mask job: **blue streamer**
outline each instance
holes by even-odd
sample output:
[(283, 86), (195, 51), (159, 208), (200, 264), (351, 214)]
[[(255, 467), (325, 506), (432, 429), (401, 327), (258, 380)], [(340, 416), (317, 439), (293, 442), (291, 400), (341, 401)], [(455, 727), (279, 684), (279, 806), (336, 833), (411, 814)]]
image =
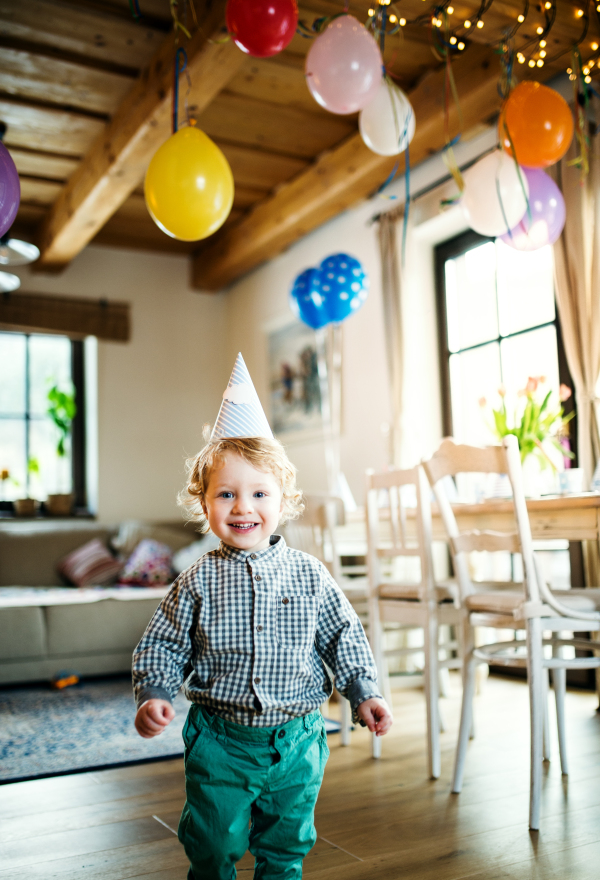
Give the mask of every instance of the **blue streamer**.
[[(175, 59), (174, 72), (173, 95), (172, 128), (174, 135), (178, 130), (178, 111), (179, 89), (179, 76), (187, 68), (187, 55), (184, 48), (177, 48)], [(183, 58), (183, 66), (180, 66), (180, 62)]]

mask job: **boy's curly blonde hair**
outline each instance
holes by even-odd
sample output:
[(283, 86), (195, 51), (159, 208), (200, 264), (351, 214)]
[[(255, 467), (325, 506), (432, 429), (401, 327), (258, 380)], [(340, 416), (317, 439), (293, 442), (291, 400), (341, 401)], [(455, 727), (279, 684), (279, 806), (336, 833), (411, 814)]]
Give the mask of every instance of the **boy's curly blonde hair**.
[(199, 523), (198, 531), (203, 533), (209, 530), (208, 521), (203, 509), (206, 491), (212, 471), (223, 464), (225, 457), (228, 452), (237, 454), (258, 470), (272, 473), (278, 481), (282, 490), (282, 512), (279, 524), (298, 517), (304, 511), (304, 503), (301, 490), (296, 487), (296, 468), (289, 460), (281, 443), (274, 439), (256, 437), (254, 438), (224, 438), (208, 442), (198, 454), (186, 461), (187, 483), (178, 496), (178, 503), (185, 510), (187, 520)]

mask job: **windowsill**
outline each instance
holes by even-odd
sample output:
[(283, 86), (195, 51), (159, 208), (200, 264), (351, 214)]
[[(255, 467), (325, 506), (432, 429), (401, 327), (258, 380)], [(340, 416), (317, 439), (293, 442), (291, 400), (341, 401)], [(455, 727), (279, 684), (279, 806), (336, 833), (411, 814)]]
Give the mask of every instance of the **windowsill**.
[(97, 518), (95, 514), (83, 508), (75, 508), (68, 516), (62, 516), (52, 515), (42, 510), (37, 511), (34, 516), (19, 516), (13, 511), (0, 509), (0, 521), (5, 522), (22, 522), (45, 521), (53, 521), (78, 520), (85, 519), (92, 520)]

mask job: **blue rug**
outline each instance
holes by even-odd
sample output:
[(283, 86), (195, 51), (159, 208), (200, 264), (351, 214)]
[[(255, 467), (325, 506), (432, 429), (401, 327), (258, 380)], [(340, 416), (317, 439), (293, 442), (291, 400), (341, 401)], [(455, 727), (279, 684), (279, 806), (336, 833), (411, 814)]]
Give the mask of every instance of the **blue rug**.
[[(47, 685), (0, 689), (0, 785), (5, 783), (178, 757), (183, 756), (182, 728), (190, 704), (180, 692), (175, 701), (176, 716), (163, 733), (151, 739), (142, 739), (134, 729), (135, 706), (129, 677), (86, 681), (61, 691), (51, 690)], [(339, 724), (326, 719), (327, 732), (339, 732)]]

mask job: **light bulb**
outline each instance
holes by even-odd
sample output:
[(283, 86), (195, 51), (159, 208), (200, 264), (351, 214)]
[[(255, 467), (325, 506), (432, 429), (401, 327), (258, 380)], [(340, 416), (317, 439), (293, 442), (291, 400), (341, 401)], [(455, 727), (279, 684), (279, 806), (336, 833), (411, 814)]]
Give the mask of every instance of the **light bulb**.
[(599, 47), (598, 43), (597, 42), (593, 42), (591, 45), (591, 47), (593, 51), (597, 51)]
[(571, 68), (567, 68), (566, 72), (570, 75), (572, 73), (572, 69)]
[(465, 29), (466, 27), (467, 29), (471, 27), (471, 21), (469, 20), (465, 20), (464, 25)]
[(587, 75), (585, 78), (585, 82), (589, 84), (590, 82), (591, 84), (591, 76)]
[(460, 51), (464, 50), (465, 46), (464, 42), (459, 42), (458, 44), (458, 48)]
[(576, 17), (579, 18), (583, 17), (584, 13), (585, 12), (581, 9), (577, 9), (575, 15), (576, 13)]
[(544, 30), (543, 27), (539, 26), (538, 26), (536, 30), (536, 33), (539, 35), (543, 34)]
[(399, 22), (400, 26), (404, 27), (406, 24), (406, 20), (405, 18), (401, 18)]
[(528, 66), (531, 68), (535, 67), (535, 61), (532, 59), (530, 59), (528, 63)]
[(449, 41), (451, 45), (456, 45), (457, 41), (457, 39), (455, 36), (451, 36)]
[(478, 20), (477, 23), (477, 27), (480, 29), (484, 27), (484, 23), (483, 20)]
[(452, 15), (454, 11), (454, 9), (452, 6), (448, 6), (446, 10), (448, 14)]
[(541, 68), (542, 67), (544, 66), (544, 62), (542, 59), (538, 59), (537, 64), (537, 66)]
[(398, 20), (396, 15), (392, 14), (389, 17), (389, 19), (390, 23), (395, 24)]
[(525, 16), (522, 14), (520, 14), (517, 19), (519, 23), (523, 23), (525, 19)]
[(541, 50), (539, 53), (539, 55), (541, 58), (545, 58), (547, 53), (546, 52), (545, 50)]
[(519, 55), (517, 59), (520, 64), (522, 64), (525, 62), (525, 58), (523, 55)]
[(548, 10), (552, 8), (552, 3), (547, 0), (547, 1), (545, 4), (545, 9), (547, 9)]
[(441, 27), (443, 23), (441, 19), (437, 19), (436, 24), (436, 25), (439, 29)]
[(547, 40), (540, 40), (539, 44), (541, 48), (545, 48), (547, 44), (546, 41)]
[(592, 59), (588, 62), (588, 67), (591, 68), (595, 65), (595, 61), (596, 60)]
[(369, 18), (375, 15), (374, 9), (370, 8), (368, 11)]

